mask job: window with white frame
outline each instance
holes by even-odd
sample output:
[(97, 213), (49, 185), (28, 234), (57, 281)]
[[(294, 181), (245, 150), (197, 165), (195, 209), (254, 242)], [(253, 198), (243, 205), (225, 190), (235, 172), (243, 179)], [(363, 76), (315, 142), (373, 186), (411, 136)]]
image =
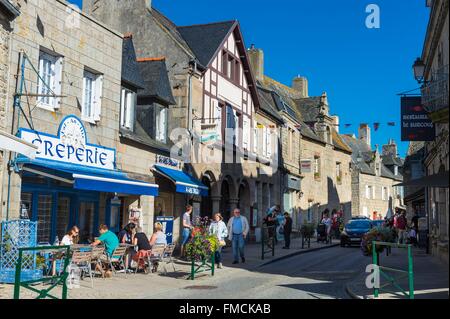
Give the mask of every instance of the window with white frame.
[(156, 127), (155, 132), (155, 139), (160, 142), (165, 143), (167, 142), (168, 117), (168, 109), (164, 107), (157, 107), (155, 110), (156, 113), (155, 116)]
[(134, 127), (135, 111), (137, 100), (137, 94), (133, 91), (126, 88), (122, 87), (121, 96), (121, 106), (120, 121), (121, 127), (129, 130), (134, 131)]
[(243, 147), (245, 150), (249, 150), (250, 148), (250, 144), (251, 128), (250, 119), (246, 116), (244, 114), (243, 119), (243, 132), (242, 137), (243, 143)]
[(255, 121), (253, 123), (253, 151), (255, 154), (258, 153), (258, 147), (259, 143), (258, 136), (259, 136), (258, 132), (258, 128), (259, 124)]
[(371, 197), (373, 193), (373, 187), (369, 185), (366, 185), (365, 191), (366, 199), (371, 199)]
[(315, 179), (319, 179), (320, 177), (320, 158), (319, 156), (315, 156), (314, 159), (314, 177)]
[(397, 177), (398, 173), (398, 167), (396, 164), (394, 167), (394, 175), (396, 175)]
[(382, 200), (384, 201), (388, 200), (388, 194), (387, 187), (382, 187)]
[(37, 101), (37, 106), (48, 109), (52, 111), (60, 107), (60, 98), (57, 96), (61, 95), (62, 77), (62, 68), (63, 58), (60, 56), (53, 55), (41, 51), (39, 54), (39, 63), (37, 93), (38, 94)]
[(82, 109), (81, 113), (82, 115), (82, 119), (89, 122), (94, 123), (100, 121), (101, 107), (102, 85), (103, 80), (103, 76), (86, 70), (85, 69), (83, 79), (83, 86)]

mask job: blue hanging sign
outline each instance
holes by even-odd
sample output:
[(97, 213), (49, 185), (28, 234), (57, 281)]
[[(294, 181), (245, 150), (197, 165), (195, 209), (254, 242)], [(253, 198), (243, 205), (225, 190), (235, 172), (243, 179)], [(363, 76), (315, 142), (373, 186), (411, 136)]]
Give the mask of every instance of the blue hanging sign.
[(155, 220), (163, 225), (163, 233), (165, 233), (167, 242), (167, 244), (172, 244), (173, 242), (173, 233), (174, 217), (160, 216), (158, 216)]

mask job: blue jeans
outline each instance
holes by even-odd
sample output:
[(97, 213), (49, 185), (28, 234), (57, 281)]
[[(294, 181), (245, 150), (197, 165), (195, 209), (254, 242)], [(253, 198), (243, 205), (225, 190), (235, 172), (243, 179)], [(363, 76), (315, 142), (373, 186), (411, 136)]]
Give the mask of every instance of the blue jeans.
[(182, 235), (182, 243), (180, 244), (184, 245), (189, 241), (190, 237), (190, 235), (191, 233), (189, 228), (183, 228)]
[(239, 261), (239, 257), (244, 258), (244, 250), (245, 242), (244, 237), (241, 233), (240, 235), (233, 234), (232, 241), (232, 248), (234, 261)]
[(222, 259), (221, 252), (222, 248), (219, 248), (215, 253), (215, 264), (217, 264), (221, 263)]

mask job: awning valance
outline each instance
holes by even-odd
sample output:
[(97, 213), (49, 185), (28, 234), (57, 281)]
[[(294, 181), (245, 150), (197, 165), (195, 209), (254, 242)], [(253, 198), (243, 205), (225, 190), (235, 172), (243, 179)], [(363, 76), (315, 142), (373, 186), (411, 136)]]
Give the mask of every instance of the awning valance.
[(205, 185), (195, 178), (185, 172), (158, 165), (154, 166), (155, 171), (175, 183), (177, 193), (193, 194), (192, 195), (208, 196), (208, 189)]
[(5, 150), (15, 152), (23, 155), (32, 159), (36, 158), (36, 154), (38, 147), (20, 138), (5, 132), (0, 131), (0, 148)]
[(139, 195), (158, 196), (158, 185), (129, 178), (126, 173), (115, 170), (108, 170), (92, 168), (44, 160), (40, 159), (34, 160), (29, 160), (21, 158), (17, 160), (17, 164), (22, 164), (22, 170), (45, 176), (62, 180), (73, 185), (74, 189), (124, 194), (133, 195)]
[(449, 186), (449, 172), (447, 171), (445, 172), (441, 172), (437, 174), (426, 176), (421, 178), (408, 181), (399, 184), (393, 185), (396, 186), (412, 186), (427, 187), (444, 188), (448, 188)]

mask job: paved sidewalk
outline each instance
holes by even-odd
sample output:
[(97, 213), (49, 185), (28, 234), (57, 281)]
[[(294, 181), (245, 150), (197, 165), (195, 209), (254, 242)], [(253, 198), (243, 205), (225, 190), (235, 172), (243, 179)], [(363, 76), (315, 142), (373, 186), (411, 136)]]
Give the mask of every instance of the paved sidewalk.
[[(282, 250), (283, 243), (276, 244), (275, 257), (267, 255), (264, 261), (261, 258), (261, 244), (248, 244), (245, 251), (246, 255), (246, 263), (242, 264), (232, 265), (232, 254), (231, 247), (227, 247), (223, 253), (223, 259), (224, 269), (217, 269), (214, 277), (210, 277), (210, 273), (199, 274), (194, 281), (187, 279), (190, 273), (190, 263), (179, 260), (175, 260), (176, 272), (171, 272), (171, 265), (167, 267), (169, 271), (168, 275), (164, 274), (162, 265), (158, 274), (119, 274), (115, 277), (106, 279), (100, 278), (94, 278), (94, 288), (90, 288), (90, 278), (81, 281), (80, 288), (74, 289), (70, 289), (68, 293), (68, 298), (73, 299), (134, 299), (157, 298), (168, 295), (172, 291), (183, 289), (189, 289), (194, 286), (210, 285), (222, 281), (232, 275), (237, 274), (244, 274), (249, 271), (255, 270), (265, 264), (269, 263), (295, 255), (317, 250), (330, 248), (337, 246), (337, 241), (332, 245), (328, 245), (311, 240), (311, 248), (301, 249), (301, 238), (292, 239), (291, 250)], [(11, 299), (13, 296), (13, 285), (0, 284), (0, 299)], [(22, 288), (21, 291), (21, 298), (28, 299), (36, 297), (36, 294)], [(51, 292), (57, 296), (61, 296), (61, 288), (57, 287)], [(40, 285), (40, 290), (44, 287)]]
[[(415, 292), (415, 299), (449, 299), (449, 267), (432, 256), (426, 254), (422, 249), (414, 249), (413, 254), (414, 288)], [(366, 287), (365, 283), (366, 277), (365, 269), (361, 269), (360, 274), (347, 284), (346, 289), (351, 297), (357, 299), (374, 299), (373, 290)], [(392, 253), (389, 257), (384, 253), (380, 254), (381, 266), (391, 267), (397, 269), (408, 270), (407, 254), (405, 249), (393, 249)], [(399, 289), (391, 285), (385, 288), (392, 292), (380, 291), (379, 299), (403, 299), (407, 298)], [(401, 289), (408, 291), (408, 278), (398, 280)], [(388, 283), (385, 278), (381, 276), (381, 285)], [(367, 257), (367, 264), (372, 262), (371, 257)], [(388, 274), (393, 276), (393, 273)]]

